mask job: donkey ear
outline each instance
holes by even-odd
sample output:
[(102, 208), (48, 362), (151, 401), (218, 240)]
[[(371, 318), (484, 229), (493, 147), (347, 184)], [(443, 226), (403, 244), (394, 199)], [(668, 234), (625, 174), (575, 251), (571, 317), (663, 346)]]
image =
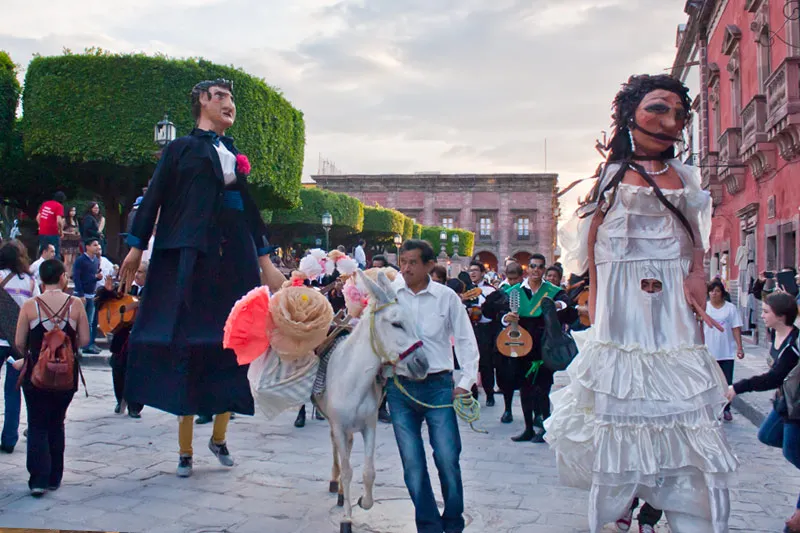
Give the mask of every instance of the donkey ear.
[(373, 297), (378, 304), (382, 305), (390, 302), (391, 301), (386, 293), (381, 286), (373, 281), (359, 269), (357, 273), (358, 278), (364, 285), (367, 289), (369, 295)]
[(379, 271), (378, 276), (378, 282), (381, 287), (384, 291), (390, 300), (396, 300), (396, 294), (392, 286), (391, 282), (383, 271)]

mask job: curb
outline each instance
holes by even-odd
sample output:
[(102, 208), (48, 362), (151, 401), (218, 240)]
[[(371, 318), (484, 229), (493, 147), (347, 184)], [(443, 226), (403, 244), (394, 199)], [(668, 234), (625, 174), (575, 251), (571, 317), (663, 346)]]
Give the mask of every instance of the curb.
[(767, 415), (767, 413), (763, 413), (753, 402), (748, 401), (740, 396), (737, 395), (733, 400), (732, 407), (753, 424), (757, 427), (760, 427)]
[(110, 358), (111, 360), (110, 353), (107, 355), (101, 354), (97, 355), (93, 355), (87, 354), (82, 355), (79, 360), (81, 365), (85, 367), (110, 367)]

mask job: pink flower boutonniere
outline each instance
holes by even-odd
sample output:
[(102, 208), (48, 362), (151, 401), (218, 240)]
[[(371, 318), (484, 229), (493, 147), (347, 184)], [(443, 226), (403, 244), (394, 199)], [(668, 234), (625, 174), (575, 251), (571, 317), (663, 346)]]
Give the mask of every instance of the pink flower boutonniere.
[(236, 169), (238, 173), (244, 176), (248, 176), (251, 171), (251, 166), (249, 160), (246, 155), (239, 153), (236, 157)]

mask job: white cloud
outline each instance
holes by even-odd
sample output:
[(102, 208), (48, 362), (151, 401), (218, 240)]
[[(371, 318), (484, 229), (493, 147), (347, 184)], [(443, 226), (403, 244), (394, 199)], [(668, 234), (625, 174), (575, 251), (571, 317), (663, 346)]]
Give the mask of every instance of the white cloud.
[[(548, 171), (560, 173), (562, 186), (593, 171), (599, 159), (593, 141), (610, 125), (610, 103), (619, 86), (631, 73), (659, 73), (671, 65), (676, 25), (686, 19), (678, 3), (659, 0), (450, 0), (170, 0), (75, 0), (69, 4), (52, 0), (28, 0), (0, 22), (0, 49), (6, 49), (18, 63), (27, 64), (33, 53), (58, 54), (64, 46), (77, 50), (93, 45), (119, 52), (163, 52), (175, 57), (202, 56), (213, 61), (240, 66), (282, 90), (287, 98), (305, 112), (307, 137), (306, 176), (315, 173), (320, 152), (346, 172), (380, 173), (437, 170), (444, 172), (534, 172), (544, 170), (544, 139), (548, 145)], [(574, 202), (574, 194), (565, 197), (565, 212)]]

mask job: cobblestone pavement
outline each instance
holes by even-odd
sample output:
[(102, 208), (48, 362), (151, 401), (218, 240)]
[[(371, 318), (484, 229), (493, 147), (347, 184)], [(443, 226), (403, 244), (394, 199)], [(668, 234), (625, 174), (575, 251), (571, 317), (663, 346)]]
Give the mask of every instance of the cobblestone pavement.
[[(198, 532), (321, 533), (338, 531), (340, 509), (335, 506), (335, 496), (327, 493), (331, 459), (327, 423), (310, 419), (304, 429), (293, 428), (294, 413), (287, 413), (270, 422), (259, 415), (232, 420), (228, 440), (237, 464), (232, 470), (219, 466), (206, 447), (211, 425), (195, 427), (195, 476), (181, 480), (174, 475), (177, 459), (177, 423), (175, 417), (146, 407), (140, 421), (113, 414), (114, 403), (110, 369), (97, 367), (85, 371), (91, 397), (85, 398), (82, 390), (77, 394), (68, 414), (66, 468), (63, 488), (38, 500), (27, 495), (24, 437), (12, 455), (0, 454), (0, 527), (21, 527), (140, 532)], [(514, 425), (500, 425), (501, 407), (485, 408), (480, 425), (491, 432), (485, 436), (462, 426), (463, 447), (462, 462), (469, 525), (467, 531), (501, 533), (566, 533), (587, 531), (587, 493), (558, 486), (554, 457), (546, 445), (512, 443), (508, 438), (520, 430), (521, 413), (517, 404)], [(726, 425), (728, 436), (742, 462), (738, 487), (733, 493), (732, 531), (774, 533), (782, 530), (784, 519), (791, 513), (800, 488), (800, 477), (776, 449), (768, 449), (756, 440), (756, 427), (738, 413), (733, 423)], [(378, 431), (376, 505), (369, 512), (355, 508), (354, 532), (414, 533), (413, 510), (404, 487), (399, 457), (390, 426), (381, 424)], [(363, 447), (357, 439), (353, 454), (355, 466), (353, 494), (359, 495)], [(437, 476), (428, 457), (438, 495)]]

